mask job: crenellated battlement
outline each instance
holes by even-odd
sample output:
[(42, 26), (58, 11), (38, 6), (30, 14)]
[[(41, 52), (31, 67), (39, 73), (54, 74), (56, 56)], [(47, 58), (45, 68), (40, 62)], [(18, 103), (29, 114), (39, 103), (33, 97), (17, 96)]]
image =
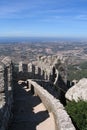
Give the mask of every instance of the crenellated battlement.
[(42, 56), (44, 57), (39, 57), (38, 60), (31, 63), (26, 63), (28, 64), (23, 63), (23, 61), (19, 62), (19, 64), (14, 63), (13, 66), (14, 64), (14, 71), (17, 75), (19, 73), (18, 77), (20, 78), (20, 74), (22, 76), (23, 73), (24, 77), (27, 77), (31, 79), (31, 78), (34, 79), (43, 79), (48, 80), (54, 83), (55, 84), (56, 84), (60, 74), (62, 78), (62, 79), (64, 82), (65, 84), (67, 81), (67, 74), (66, 70), (67, 68), (65, 63), (66, 59), (61, 58), (63, 57), (51, 56)]
[[(57, 102), (57, 100), (51, 96), (51, 94), (49, 95), (44, 88), (38, 87), (39, 86), (31, 80), (30, 79), (38, 80), (42, 81), (46, 81), (59, 88), (58, 93), (57, 91), (57, 96), (60, 97), (59, 99), (64, 98), (60, 95), (62, 95), (61, 91), (63, 88), (65, 92), (68, 89), (64, 86), (66, 83), (66, 79), (67, 73), (66, 75), (66, 70), (64, 62), (64, 59), (62, 59), (62, 62), (60, 62), (61, 60), (55, 56), (53, 57), (49, 57), (51, 56), (45, 57), (45, 56), (43, 57), (39, 57), (38, 61), (37, 61), (30, 63), (26, 64), (22, 62), (19, 62), (19, 64), (13, 63), (9, 57), (5, 57), (0, 63), (0, 130), (5, 130), (8, 125), (8, 122), (11, 117), (12, 117), (12, 113), (11, 111), (13, 104), (13, 100), (14, 82), (17, 81), (22, 80), (31, 82), (33, 85), (38, 96), (39, 96), (42, 101), (46, 107), (52, 109), (53, 112), (57, 112), (57, 115), (54, 113), (55, 122), (60, 124), (57, 124), (57, 127), (60, 130), (62, 130), (62, 125), (60, 119), (60, 115), (58, 116), (57, 108), (54, 106), (53, 105), (55, 102), (52, 103), (51, 97), (55, 101)], [(48, 103), (50, 104), (46, 104), (46, 102), (44, 102), (44, 97), (51, 102)], [(71, 124), (72, 130), (74, 130), (74, 128), (71, 122), (72, 121), (68, 122)], [(67, 127), (63, 129), (66, 130), (68, 130)], [(45, 92), (44, 94), (46, 93), (46, 95), (44, 95), (43, 96), (43, 92)], [(35, 84), (37, 85), (35, 87), (34, 85)], [(68, 117), (67, 115), (67, 119), (68, 121)], [(67, 120), (65, 123), (67, 124)], [(58, 125), (59, 125), (61, 126), (58, 127)], [(58, 100), (58, 101), (59, 102), (61, 101)], [(41, 92), (40, 90), (41, 88)], [(65, 111), (64, 109), (63, 111)], [(51, 105), (53, 106), (50, 106)]]
[(48, 72), (47, 69), (43, 68), (39, 68), (41, 67), (32, 63), (26, 64), (25, 64), (21, 62), (19, 64), (15, 64), (14, 67), (14, 71), (16, 74), (20, 74), (18, 76), (19, 78), (22, 77), (23, 74), (24, 79), (26, 77), (32, 79), (40, 79), (51, 80), (51, 77), (53, 74), (52, 70), (53, 72), (52, 68), (53, 69), (52, 67)]

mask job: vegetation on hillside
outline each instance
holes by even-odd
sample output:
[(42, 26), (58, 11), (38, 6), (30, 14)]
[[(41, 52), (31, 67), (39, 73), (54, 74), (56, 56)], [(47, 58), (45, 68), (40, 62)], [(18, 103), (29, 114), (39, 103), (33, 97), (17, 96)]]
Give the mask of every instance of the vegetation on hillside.
[(70, 102), (69, 102), (66, 107), (66, 109), (72, 120), (78, 130), (87, 130), (87, 102), (83, 101), (80, 101), (77, 103), (74, 101)]
[(87, 62), (84, 62), (78, 65), (69, 65), (68, 68), (68, 80), (70, 81), (75, 80), (73, 79), (80, 80), (82, 78), (87, 78)]

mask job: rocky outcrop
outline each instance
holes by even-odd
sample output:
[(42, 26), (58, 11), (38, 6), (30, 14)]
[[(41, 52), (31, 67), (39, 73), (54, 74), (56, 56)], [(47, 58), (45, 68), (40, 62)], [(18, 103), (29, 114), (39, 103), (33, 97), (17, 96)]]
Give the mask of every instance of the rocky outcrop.
[(87, 78), (84, 78), (82, 79), (76, 84), (74, 86), (68, 90), (65, 96), (67, 100), (72, 101), (73, 100), (77, 102), (80, 100), (87, 101)]

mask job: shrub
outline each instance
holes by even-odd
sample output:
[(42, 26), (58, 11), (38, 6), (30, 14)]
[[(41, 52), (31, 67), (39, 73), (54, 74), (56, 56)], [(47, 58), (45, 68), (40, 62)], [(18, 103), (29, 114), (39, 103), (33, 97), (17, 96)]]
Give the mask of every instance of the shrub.
[(66, 109), (71, 118), (73, 122), (79, 130), (87, 130), (87, 102), (83, 101), (79, 101), (77, 104), (75, 101), (71, 101), (73, 102), (69, 102), (66, 107)]

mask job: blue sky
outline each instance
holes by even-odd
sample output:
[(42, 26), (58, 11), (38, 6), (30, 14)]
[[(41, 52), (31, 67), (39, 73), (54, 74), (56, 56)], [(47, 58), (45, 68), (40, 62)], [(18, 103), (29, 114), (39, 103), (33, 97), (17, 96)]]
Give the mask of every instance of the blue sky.
[(87, 34), (87, 0), (0, 0), (0, 36), (30, 36), (28, 37), (33, 36), (39, 37), (38, 36), (44, 37), (42, 36), (51, 37), (82, 37), (86, 38)]

